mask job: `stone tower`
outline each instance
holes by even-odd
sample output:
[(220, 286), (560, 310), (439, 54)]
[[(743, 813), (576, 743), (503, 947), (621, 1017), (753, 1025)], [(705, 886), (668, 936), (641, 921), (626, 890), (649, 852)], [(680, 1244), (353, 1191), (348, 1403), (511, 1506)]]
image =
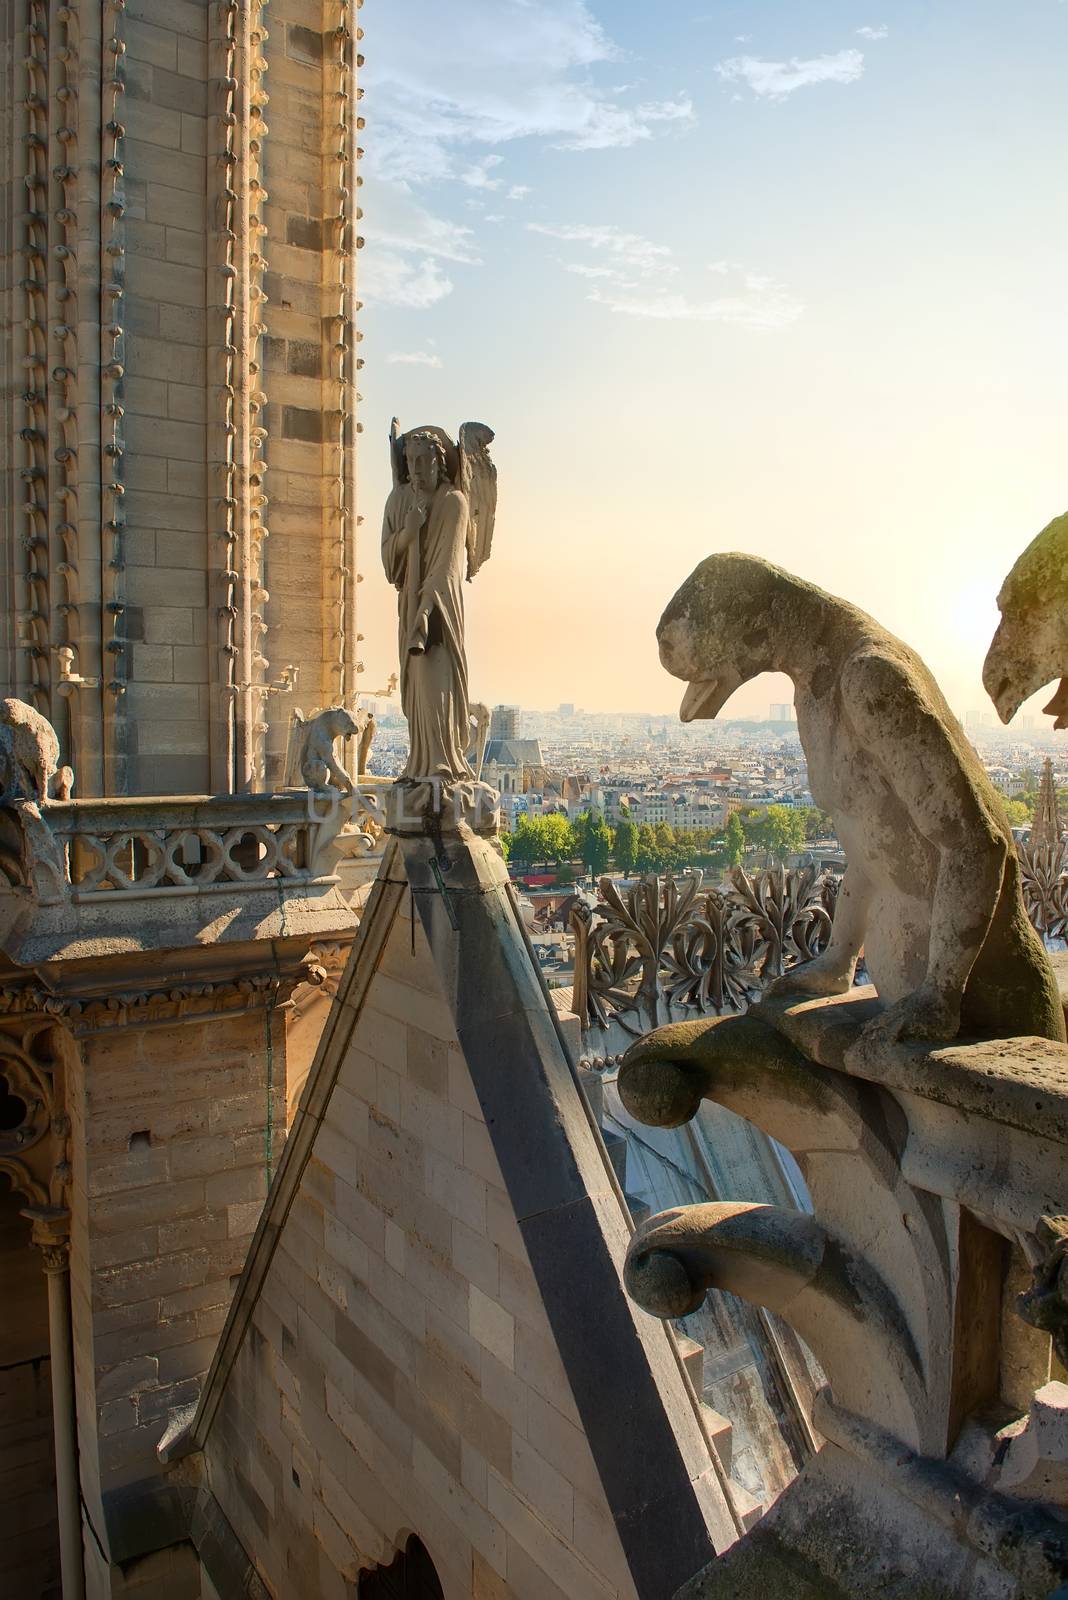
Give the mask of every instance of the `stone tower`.
[(357, 691), (355, 435), (357, 185), (357, 0), (246, 0), (70, 0), (5, 0), (0, 12), (3, 84), (1, 237), (4, 263), (3, 516), (0, 525), (0, 690), (27, 700), (54, 723), (84, 796), (246, 791), (280, 782), (295, 669), (303, 708), (354, 698)]
[(1042, 845), (1055, 850), (1061, 842), (1062, 826), (1054, 783), (1051, 758), (1047, 756), (1044, 761), (1035, 815), (1029, 840), (1032, 846)]

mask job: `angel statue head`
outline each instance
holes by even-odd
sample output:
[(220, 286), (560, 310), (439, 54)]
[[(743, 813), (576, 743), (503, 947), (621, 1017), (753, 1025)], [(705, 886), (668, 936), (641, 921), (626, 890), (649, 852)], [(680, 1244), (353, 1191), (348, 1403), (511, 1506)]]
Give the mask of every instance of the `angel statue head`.
[(424, 499), (435, 492), (438, 486), (448, 475), (448, 471), (444, 446), (436, 434), (427, 430), (415, 430), (405, 436), (404, 447), (404, 458), (408, 479), (416, 493)]
[(469, 742), (468, 676), (464, 642), (463, 579), (471, 579), (490, 555), (496, 504), (496, 471), (488, 451), (494, 432), (482, 423), (465, 423), (456, 442), (437, 425), (425, 425), (401, 434), (395, 418), (390, 437), (394, 487), (386, 505), (382, 549), (385, 572), (398, 591), (400, 672), (402, 706), (409, 725), (410, 748), (401, 783), (435, 788), (476, 782), (465, 757)]

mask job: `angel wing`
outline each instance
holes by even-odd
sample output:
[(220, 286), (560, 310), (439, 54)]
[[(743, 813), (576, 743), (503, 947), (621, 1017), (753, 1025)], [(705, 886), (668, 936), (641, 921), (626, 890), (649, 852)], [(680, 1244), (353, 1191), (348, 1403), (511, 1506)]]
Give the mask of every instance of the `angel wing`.
[(295, 707), (291, 711), (287, 741), (283, 781), (284, 787), (297, 787), (301, 784), (300, 766), (307, 720), (301, 709)]
[(470, 512), (467, 535), (467, 579), (471, 580), (490, 555), (494, 528), (497, 497), (497, 472), (488, 449), (494, 438), (494, 431), (483, 423), (467, 422), (462, 425), (459, 432), (460, 484), (468, 500)]
[(394, 488), (404, 480), (404, 474), (403, 451), (398, 418), (392, 417), (389, 436), (392, 479)]

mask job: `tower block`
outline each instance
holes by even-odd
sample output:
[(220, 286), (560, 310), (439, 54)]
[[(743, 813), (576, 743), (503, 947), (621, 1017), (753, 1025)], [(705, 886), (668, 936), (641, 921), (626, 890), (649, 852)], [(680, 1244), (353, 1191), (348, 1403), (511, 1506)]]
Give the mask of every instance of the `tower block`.
[(281, 782), (294, 669), (305, 709), (356, 696), (355, 391), (358, 116), (356, 0), (175, 0), (168, 6), (111, 0), (18, 0), (3, 12), (8, 27), (0, 163), (4, 322), (9, 329), (0, 452), (5, 489), (0, 527), (0, 692), (24, 699), (54, 723), (84, 796), (255, 791)]

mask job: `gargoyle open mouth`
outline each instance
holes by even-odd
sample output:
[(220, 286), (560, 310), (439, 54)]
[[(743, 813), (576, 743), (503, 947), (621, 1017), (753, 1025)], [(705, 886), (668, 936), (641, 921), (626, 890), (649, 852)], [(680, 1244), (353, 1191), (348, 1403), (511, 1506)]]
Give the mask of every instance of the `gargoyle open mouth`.
[(744, 681), (740, 673), (726, 672), (713, 677), (690, 681), (680, 707), (680, 721), (685, 722), (701, 719), (714, 719), (732, 694)]

